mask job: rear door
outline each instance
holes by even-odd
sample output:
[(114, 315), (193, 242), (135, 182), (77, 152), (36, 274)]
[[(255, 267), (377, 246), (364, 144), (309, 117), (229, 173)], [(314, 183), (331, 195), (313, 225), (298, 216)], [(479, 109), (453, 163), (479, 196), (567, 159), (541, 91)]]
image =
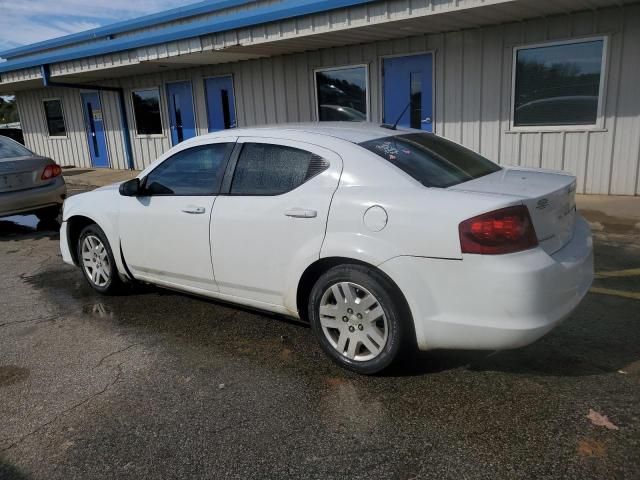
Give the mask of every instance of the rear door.
[(120, 226), (122, 251), (128, 266), (136, 278), (170, 286), (176, 286), (203, 292), (217, 292), (212, 268), (209, 235), (209, 227), (213, 205), (216, 200), (227, 163), (235, 142), (235, 137), (229, 137), (183, 149), (161, 163), (143, 179), (144, 193), (137, 197), (120, 197)]
[(225, 177), (224, 194), (215, 202), (211, 225), (212, 252), (215, 275), (221, 293), (276, 305), (284, 305), (287, 281), (298, 264), (307, 265), (319, 257), (332, 196), (337, 187), (342, 169), (342, 159), (334, 152), (318, 146), (295, 141), (245, 137), (240, 139), (230, 165), (233, 174)]

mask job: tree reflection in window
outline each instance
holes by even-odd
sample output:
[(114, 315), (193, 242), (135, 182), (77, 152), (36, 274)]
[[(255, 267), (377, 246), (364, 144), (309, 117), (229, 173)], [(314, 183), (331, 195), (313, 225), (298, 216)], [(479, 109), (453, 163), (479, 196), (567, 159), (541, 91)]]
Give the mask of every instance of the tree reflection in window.
[(589, 41), (520, 49), (517, 51), (514, 108), (514, 126), (522, 126), (591, 125), (597, 121), (604, 40)]
[(319, 121), (367, 121), (367, 69), (363, 67), (354, 67), (320, 71), (316, 72), (316, 79)]
[(162, 125), (160, 111), (160, 97), (158, 88), (153, 89), (137, 90), (132, 92), (134, 111), (136, 124), (136, 128), (138, 135), (149, 135), (162, 134)]

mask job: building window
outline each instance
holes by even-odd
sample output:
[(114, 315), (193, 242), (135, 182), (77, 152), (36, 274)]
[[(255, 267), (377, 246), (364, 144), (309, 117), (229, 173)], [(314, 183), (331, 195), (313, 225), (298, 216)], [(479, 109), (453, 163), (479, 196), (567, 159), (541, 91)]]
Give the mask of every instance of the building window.
[(513, 126), (552, 126), (595, 125), (598, 118), (601, 99), (601, 87), (603, 80), (603, 60), (605, 39), (599, 39), (552, 44), (517, 49), (515, 53), (514, 106)]
[(63, 114), (62, 103), (60, 99), (43, 100), (45, 114), (49, 136), (54, 137), (62, 137), (66, 136), (66, 127)]
[(318, 117), (319, 121), (366, 121), (368, 112), (368, 94), (367, 90), (368, 74), (366, 66), (351, 67), (317, 70), (315, 74)]
[(163, 133), (160, 110), (160, 94), (157, 88), (138, 90), (132, 92), (135, 119), (136, 123), (137, 135), (158, 135)]

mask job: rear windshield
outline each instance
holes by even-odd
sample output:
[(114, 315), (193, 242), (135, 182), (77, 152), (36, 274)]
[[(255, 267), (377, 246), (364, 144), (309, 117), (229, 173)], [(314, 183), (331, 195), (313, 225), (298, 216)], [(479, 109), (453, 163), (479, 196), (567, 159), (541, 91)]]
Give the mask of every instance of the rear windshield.
[(501, 167), (480, 155), (455, 143), (432, 134), (426, 133), (412, 133), (401, 135), (385, 137), (360, 143), (359, 145), (380, 156), (410, 175), (425, 186), (445, 188), (455, 185), (499, 171)]
[(24, 147), (18, 143), (6, 137), (0, 136), (0, 159), (28, 156), (34, 155), (28, 150)]

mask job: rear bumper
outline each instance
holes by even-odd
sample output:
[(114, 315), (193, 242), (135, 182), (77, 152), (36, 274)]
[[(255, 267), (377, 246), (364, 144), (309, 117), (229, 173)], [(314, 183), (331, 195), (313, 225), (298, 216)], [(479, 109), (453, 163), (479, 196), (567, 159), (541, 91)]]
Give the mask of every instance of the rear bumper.
[(589, 226), (581, 217), (577, 217), (573, 239), (559, 251), (550, 256), (540, 248), (507, 255), (464, 255), (462, 261), (408, 257), (397, 257), (382, 264), (380, 268), (396, 281), (406, 297), (413, 315), (419, 348), (425, 350), (438, 348), (495, 350), (515, 348), (529, 344), (543, 336), (568, 316), (578, 305), (588, 290), (593, 280), (593, 249)]
[(33, 212), (43, 208), (62, 205), (66, 192), (66, 186), (63, 177), (59, 176), (51, 184), (30, 189), (12, 192), (0, 193), (0, 216), (7, 216), (17, 214), (24, 214)]

